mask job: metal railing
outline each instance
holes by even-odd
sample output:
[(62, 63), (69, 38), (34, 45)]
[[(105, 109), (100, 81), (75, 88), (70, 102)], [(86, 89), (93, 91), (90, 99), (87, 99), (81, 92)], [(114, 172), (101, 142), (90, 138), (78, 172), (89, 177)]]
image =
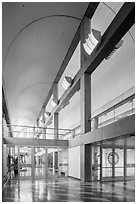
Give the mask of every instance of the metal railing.
[[(102, 127), (115, 122), (116, 121), (120, 120), (128, 116), (135, 114), (135, 98), (134, 87), (130, 90), (129, 90), (118, 97), (112, 101), (111, 101), (104, 107), (103, 107), (96, 111), (96, 115), (94, 112), (89, 120), (91, 121), (91, 131)], [(33, 138), (38, 139), (36, 138), (43, 139), (58, 139), (67, 140), (67, 139), (76, 137), (81, 135), (81, 126), (79, 125), (74, 128), (70, 129), (65, 129), (61, 128), (57, 129), (51, 128), (39, 127), (29, 126), (25, 126), (11, 125), (12, 129), (12, 133), (13, 137)], [(3, 135), (8, 135), (9, 131), (3, 123), (3, 131), (4, 131)]]
[[(70, 137), (74, 137), (74, 130), (70, 129), (61, 129), (49, 128), (39, 127), (29, 126), (25, 126), (11, 125), (12, 127), (12, 133), (13, 137), (22, 138), (40, 139), (63, 139), (61, 140), (67, 139), (68, 134), (69, 136)], [(7, 129), (3, 128), (3, 135), (6, 135), (7, 137)], [(3, 125), (4, 127), (4, 124)]]

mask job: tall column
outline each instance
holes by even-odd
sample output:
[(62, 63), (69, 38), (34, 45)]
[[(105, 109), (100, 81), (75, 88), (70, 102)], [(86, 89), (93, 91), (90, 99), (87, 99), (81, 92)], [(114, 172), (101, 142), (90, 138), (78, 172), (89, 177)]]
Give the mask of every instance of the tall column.
[(48, 150), (46, 146), (45, 148), (45, 174), (47, 177), (48, 173)]
[[(54, 139), (57, 139), (58, 137), (58, 113), (54, 113), (53, 117), (54, 129), (55, 129), (54, 132)], [(53, 99), (54, 101), (58, 101), (58, 84), (56, 83), (54, 83), (53, 88)]]
[(54, 113), (54, 139), (59, 139), (58, 134), (58, 113)]
[(102, 146), (100, 146), (100, 181), (102, 181)]
[(124, 145), (124, 180), (126, 180), (127, 174), (127, 140), (125, 138)]
[[(58, 113), (54, 113), (53, 117), (54, 129), (54, 139), (59, 139), (58, 134)], [(58, 84), (56, 83), (54, 83), (53, 88), (53, 99), (54, 101), (58, 101)], [(57, 162), (58, 164), (58, 157), (55, 157), (55, 153), (53, 151), (53, 163), (54, 169), (55, 171), (55, 166)]]
[(43, 139), (46, 139), (46, 128), (43, 128)]
[[(43, 127), (44, 127), (45, 120), (44, 111), (45, 113), (45, 108), (42, 108), (42, 115)], [(43, 133), (41, 137), (43, 139), (45, 139), (45, 131), (46, 130), (42, 129), (42, 133)]]
[(57, 150), (57, 155), (58, 159), (57, 157), (58, 163), (58, 176), (62, 175), (61, 174), (60, 169), (59, 163), (60, 165), (60, 152), (58, 147)]
[(33, 179), (34, 177), (34, 164), (35, 166), (34, 157), (34, 146), (32, 146), (31, 149), (31, 173)]
[(91, 155), (91, 144), (86, 144), (85, 147), (85, 179), (83, 180), (87, 181), (91, 181), (91, 160), (92, 162)]
[(55, 173), (55, 152), (53, 151), (52, 155), (53, 153), (53, 176)]
[(18, 177), (20, 177), (20, 146), (18, 146)]
[[(81, 133), (83, 133), (83, 134), (90, 131), (91, 129), (91, 125), (89, 120), (91, 116), (91, 77), (89, 73), (84, 73), (80, 81), (80, 86), (81, 90), (80, 91), (81, 96), (80, 94), (81, 100), (80, 98), (81, 106), (80, 110), (81, 116)], [(81, 180), (84, 181), (90, 181), (91, 179), (91, 146), (89, 145), (81, 145), (80, 150), (80, 170)], [(81, 67), (82, 67), (88, 57), (83, 47), (83, 42), (84, 44), (85, 40), (90, 32), (90, 19), (85, 17), (85, 18), (82, 25), (81, 26)]]
[(115, 142), (113, 142), (112, 151), (112, 178), (115, 178)]

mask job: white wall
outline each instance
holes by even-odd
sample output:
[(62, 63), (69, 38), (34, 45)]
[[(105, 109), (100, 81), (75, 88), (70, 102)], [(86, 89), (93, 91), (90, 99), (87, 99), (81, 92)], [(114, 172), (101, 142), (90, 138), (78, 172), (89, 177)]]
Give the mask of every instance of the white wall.
[[(131, 37), (128, 32), (123, 38), (123, 46), (116, 53), (113, 57), (108, 60), (103, 60), (102, 62), (93, 73), (91, 76), (91, 111), (93, 112), (100, 108), (126, 91), (135, 86), (135, 45)], [(130, 30), (132, 34), (132, 35), (134, 39), (134, 25)]]
[(70, 103), (70, 104), (63, 109), (59, 114), (59, 128), (68, 128), (66, 129), (70, 128), (70, 129), (75, 127), (79, 125), (80, 123), (80, 91), (78, 92), (76, 92), (74, 96), (71, 98)]
[(68, 157), (68, 168), (69, 166), (68, 175), (79, 179), (80, 179), (80, 146), (76, 146), (78, 147), (70, 148), (69, 147), (68, 154), (69, 154)]
[[(117, 52), (113, 57), (108, 60), (103, 60), (102, 62), (93, 73), (91, 76), (91, 113), (92, 113), (122, 94), (131, 88), (135, 86), (135, 45), (133, 40), (134, 38), (134, 32), (135, 28), (134, 24), (130, 30), (130, 31), (132, 35), (133, 39), (131, 37), (128, 32), (123, 38), (123, 46)], [(80, 91), (74, 95), (70, 101), (71, 103), (65, 108), (60, 112), (60, 116), (59, 123), (60, 128), (70, 128), (74, 126), (76, 124), (80, 123)]]

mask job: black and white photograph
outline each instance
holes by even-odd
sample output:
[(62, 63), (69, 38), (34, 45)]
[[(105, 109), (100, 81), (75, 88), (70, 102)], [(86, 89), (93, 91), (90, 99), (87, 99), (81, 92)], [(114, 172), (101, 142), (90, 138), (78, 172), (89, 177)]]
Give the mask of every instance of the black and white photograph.
[(1, 4), (2, 16), (2, 54), (2, 78), (2, 90), (1, 95), (2, 109), (1, 170), (1, 195), (1, 202), (93, 202), (135, 202), (135, 2), (113, 1), (104, 2), (79, 1), (44, 1), (38, 2), (34, 1), (14, 2), (4, 0)]

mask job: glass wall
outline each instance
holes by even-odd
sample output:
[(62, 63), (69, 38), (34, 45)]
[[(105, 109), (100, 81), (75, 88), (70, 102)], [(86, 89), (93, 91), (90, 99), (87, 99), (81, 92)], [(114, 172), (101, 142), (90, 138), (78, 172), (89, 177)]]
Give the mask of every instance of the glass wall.
[(32, 158), (31, 151), (31, 147), (20, 147), (19, 153), (20, 159), (19, 164), (20, 168), (19, 173), (20, 171), (20, 178), (25, 177), (25, 178), (27, 177), (31, 177), (32, 173)]
[(127, 176), (131, 177), (135, 177), (135, 149), (127, 149)]
[(134, 180), (135, 174), (135, 136), (124, 136), (116, 139), (113, 139), (100, 142), (92, 144), (92, 169), (91, 176), (93, 181), (98, 180), (102, 181), (115, 180), (125, 180), (129, 179)]
[(112, 148), (102, 148), (102, 178), (111, 178), (112, 176)]

